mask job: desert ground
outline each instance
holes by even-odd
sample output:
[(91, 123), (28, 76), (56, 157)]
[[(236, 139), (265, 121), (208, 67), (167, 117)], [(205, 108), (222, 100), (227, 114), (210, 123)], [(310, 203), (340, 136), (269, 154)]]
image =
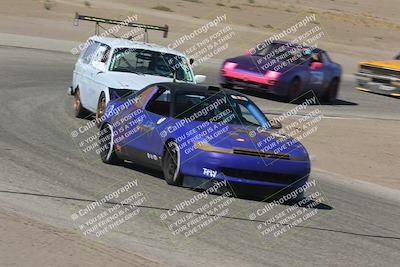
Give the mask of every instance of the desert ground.
[[(316, 14), (316, 21), (312, 23), (321, 27), (325, 34), (319, 41), (319, 47), (326, 49), (343, 65), (346, 72), (351, 73), (356, 70), (357, 62), (364, 59), (382, 59), (391, 58), (398, 53), (396, 45), (399, 41), (400, 26), (396, 8), (397, 2), (393, 0), (388, 0), (377, 2), (372, 0), (360, 1), (343, 0), (327, 1), (294, 1), (286, 0), (277, 2), (265, 0), (261, 1), (215, 1), (202, 0), (196, 1), (144, 1), (124, 0), (112, 1), (94, 0), (90, 1), (76, 0), (22, 0), (18, 1), (1, 1), (0, 6), (1, 32), (20, 35), (42, 37), (52, 39), (74, 41), (80, 43), (93, 33), (94, 29), (92, 23), (84, 23), (79, 27), (71, 27), (75, 12), (89, 15), (119, 19), (125, 19), (131, 15), (136, 15), (139, 22), (160, 25), (168, 24), (170, 28), (170, 34), (168, 39), (161, 38), (161, 34), (151, 34), (151, 41), (166, 45), (183, 35), (188, 33), (223, 14), (227, 15), (225, 23), (231, 25), (236, 34), (228, 51), (219, 55), (219, 60), (235, 53), (240, 53), (260, 42), (269, 36), (291, 26), (308, 15)], [(201, 35), (178, 48), (183, 51), (192, 44), (201, 40)]]

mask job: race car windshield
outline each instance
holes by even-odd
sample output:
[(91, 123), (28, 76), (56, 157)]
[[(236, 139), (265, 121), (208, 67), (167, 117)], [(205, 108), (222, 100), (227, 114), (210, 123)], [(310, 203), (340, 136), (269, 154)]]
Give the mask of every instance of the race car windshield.
[(186, 58), (176, 55), (158, 52), (157, 51), (121, 48), (114, 51), (109, 70), (117, 72), (126, 72), (140, 74), (146, 74), (174, 78), (174, 74), (177, 81), (193, 82), (193, 76)]
[(268, 46), (257, 53), (257, 55), (267, 58), (274, 59), (281, 62), (285, 61), (292, 64), (301, 64), (307, 60), (311, 53), (310, 49), (302, 47), (293, 46), (289, 46), (285, 44), (273, 43)]
[(205, 121), (219, 123), (234, 124), (248, 126), (252, 126), (270, 128), (270, 124), (268, 120), (265, 116), (253, 102), (246, 97), (237, 95), (230, 95), (222, 93), (206, 94), (201, 94), (185, 92), (178, 92), (176, 96), (174, 117), (178, 119)]

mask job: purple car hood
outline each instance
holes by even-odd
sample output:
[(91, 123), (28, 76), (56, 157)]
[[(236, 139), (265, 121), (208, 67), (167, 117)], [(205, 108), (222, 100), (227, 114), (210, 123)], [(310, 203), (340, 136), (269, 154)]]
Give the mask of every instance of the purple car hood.
[(220, 148), (227, 149), (245, 150), (251, 152), (263, 152), (279, 154), (283, 154), (292, 157), (309, 158), (306, 150), (301, 143), (288, 136), (277, 133), (279, 131), (275, 129), (270, 129), (261, 131), (257, 131), (257, 128), (253, 127), (245, 127), (238, 125), (226, 124), (228, 125), (220, 126), (211, 134), (212, 138), (208, 143), (213, 146)]

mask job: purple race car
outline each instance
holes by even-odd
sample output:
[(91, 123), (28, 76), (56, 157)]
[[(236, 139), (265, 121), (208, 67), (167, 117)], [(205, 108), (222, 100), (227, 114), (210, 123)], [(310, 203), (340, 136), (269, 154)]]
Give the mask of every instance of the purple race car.
[(330, 102), (334, 101), (337, 97), (342, 70), (340, 65), (332, 61), (326, 52), (318, 48), (306, 47), (288, 42), (276, 41), (270, 44), (263, 49), (259, 50), (255, 50), (248, 54), (232, 58), (226, 59), (221, 68), (220, 84), (224, 87), (231, 88), (238, 86), (243, 88), (256, 89), (285, 97), (290, 100), (296, 99), (304, 93), (311, 91), (321, 97), (323, 101)]
[(270, 191), (292, 191), (304, 185), (307, 181), (310, 171), (310, 162), (308, 154), (304, 146), (296, 140), (280, 133), (253, 102), (244, 95), (234, 91), (183, 83), (158, 83), (109, 103), (105, 112), (106, 118), (100, 128), (99, 140), (101, 149), (100, 153), (102, 161), (106, 163), (115, 163), (127, 160), (163, 171), (166, 182), (172, 185), (182, 185), (184, 180), (199, 181), (198, 185), (204, 184), (204, 181), (227, 181), (236, 192), (247, 191), (256, 195)]

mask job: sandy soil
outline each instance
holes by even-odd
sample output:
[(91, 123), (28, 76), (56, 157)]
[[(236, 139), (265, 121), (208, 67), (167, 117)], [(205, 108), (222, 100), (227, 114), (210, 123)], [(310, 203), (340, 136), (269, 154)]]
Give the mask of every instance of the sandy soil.
[(338, 174), (400, 190), (399, 175), (399, 163), (397, 155), (395, 152), (400, 150), (400, 143), (397, 141), (400, 130), (400, 124), (389, 120), (347, 119), (323, 119), (318, 125), (318, 131), (311, 136), (302, 140), (309, 152), (314, 158), (312, 165), (313, 168), (327, 170)]
[(154, 262), (128, 252), (93, 242), (74, 233), (69, 232), (47, 225), (32, 220), (0, 209), (0, 235), (2, 240), (7, 242), (0, 242), (0, 266), (141, 266), (161, 266)]
[[(342, 63), (346, 71), (350, 73), (356, 71), (356, 63), (363, 59), (379, 59), (392, 57), (398, 53), (397, 46), (400, 40), (400, 21), (394, 8), (398, 3), (394, 0), (385, 0), (377, 2), (373, 0), (354, 1), (350, 0), (323, 1), (313, 0), (285, 0), (277, 2), (268, 0), (260, 1), (251, 4), (247, 1), (231, 0), (222, 0), (218, 1), (204, 0), (199, 1), (177, 0), (156, 1), (118, 0), (114, 1), (96, 0), (85, 1), (81, 0), (24, 0), (14, 1), (6, 0), (0, 2), (0, 32), (44, 37), (64, 40), (83, 41), (89, 36), (93, 34), (94, 26), (90, 23), (82, 23), (80, 27), (72, 27), (72, 23), (75, 12), (91, 15), (122, 19), (133, 14), (137, 15), (139, 22), (161, 25), (168, 24), (171, 30), (168, 39), (162, 39), (160, 33), (151, 34), (151, 41), (167, 44), (185, 34), (189, 33), (217, 16), (227, 15), (226, 23), (231, 25), (236, 36), (230, 41), (229, 51), (218, 54), (218, 58), (223, 58), (252, 47), (274, 33), (278, 33), (302, 20), (307, 15), (316, 14), (316, 20), (312, 26), (320, 25), (325, 35), (319, 39), (318, 45), (330, 51), (333, 57)], [(183, 51), (195, 43), (201, 41), (205, 36), (198, 36), (180, 47)], [(297, 34), (286, 36), (289, 40), (299, 35)], [(83, 2), (89, 2), (91, 7), (87, 6)], [(169, 11), (163, 11), (159, 9), (169, 9)], [(45, 9), (46, 4), (50, 10)]]

